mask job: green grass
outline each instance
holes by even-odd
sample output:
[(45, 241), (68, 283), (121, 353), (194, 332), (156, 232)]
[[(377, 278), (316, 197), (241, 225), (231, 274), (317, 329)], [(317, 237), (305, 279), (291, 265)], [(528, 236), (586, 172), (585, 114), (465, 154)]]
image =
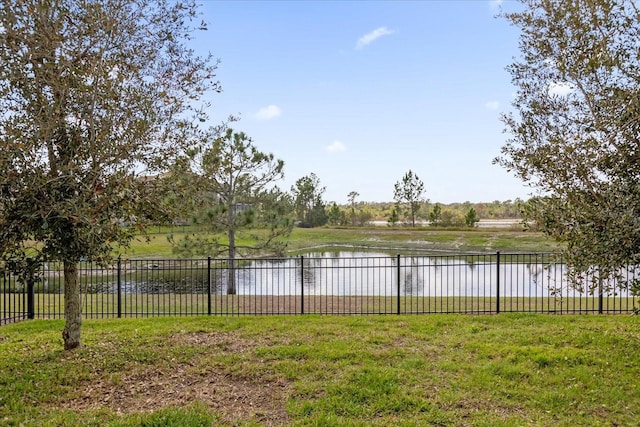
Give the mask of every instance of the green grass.
[[(494, 253), (498, 250), (504, 252), (544, 252), (557, 251), (560, 246), (555, 242), (542, 234), (510, 229), (463, 229), (449, 230), (445, 229), (419, 228), (358, 227), (354, 228), (328, 228), (323, 227), (310, 229), (295, 228), (288, 239), (288, 249), (290, 256), (311, 250), (350, 247), (364, 248), (392, 253), (404, 253), (416, 251), (453, 254), (467, 252)], [(167, 238), (169, 229), (159, 228), (148, 239), (138, 238), (133, 241), (129, 249), (117, 251), (124, 256), (136, 258), (173, 257), (172, 247)], [(174, 236), (177, 241), (184, 235), (178, 229)]]
[(290, 238), (288, 248), (292, 251), (299, 251), (318, 246), (347, 245), (359, 246), (389, 250), (393, 253), (406, 250), (413, 251), (417, 250), (450, 253), (471, 252), (494, 253), (499, 250), (505, 252), (544, 252), (558, 250), (557, 244), (542, 234), (513, 230), (484, 230), (480, 229), (436, 230), (424, 227), (420, 228), (398, 228), (370, 227), (368, 228), (331, 228), (295, 229)]
[(32, 321), (0, 327), (0, 425), (31, 426), (236, 426), (282, 425), (301, 426), (523, 426), (564, 426), (637, 425), (640, 391), (637, 380), (640, 372), (640, 318), (629, 316), (564, 316), (504, 314), (497, 316), (314, 316), (218, 318), (175, 318), (86, 321), (84, 325), (84, 346), (75, 352), (63, 352), (60, 335), (62, 321)]

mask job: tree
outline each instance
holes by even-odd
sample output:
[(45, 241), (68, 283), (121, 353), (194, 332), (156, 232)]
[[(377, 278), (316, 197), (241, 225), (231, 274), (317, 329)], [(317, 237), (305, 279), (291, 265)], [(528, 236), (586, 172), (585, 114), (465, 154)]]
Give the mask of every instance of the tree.
[(633, 274), (626, 275), (624, 271), (640, 264), (640, 118), (640, 52), (637, 47), (640, 22), (634, 2), (610, 0), (595, 0), (587, 2), (569, 2), (557, 0), (526, 0), (524, 11), (504, 15), (521, 30), (522, 59), (508, 67), (518, 94), (513, 103), (514, 113), (505, 115), (503, 119), (510, 137), (497, 162), (537, 189), (540, 196), (534, 206), (537, 223), (548, 234), (567, 243), (564, 255), (577, 285), (582, 274), (590, 278), (589, 286), (591, 291), (612, 282), (605, 279), (618, 278), (617, 284), (626, 287), (635, 281)]
[(313, 173), (298, 179), (295, 184), (291, 189), (294, 199), (294, 203), (297, 219), (302, 227), (316, 227), (326, 224), (328, 219), (325, 210), (325, 205), (322, 199), (325, 188), (320, 186), (319, 178)]
[(534, 231), (540, 231), (542, 230), (538, 221), (536, 217), (537, 213), (541, 211), (540, 207), (538, 205), (542, 202), (541, 198), (537, 197), (533, 197), (525, 201), (519, 201), (518, 207), (519, 211), (519, 214), (522, 219), (522, 224), (525, 230)]
[(464, 220), (463, 216), (454, 211), (450, 209), (447, 209), (442, 211), (440, 218), (440, 225), (444, 227), (451, 227), (460, 226), (464, 224)]
[(397, 210), (398, 212), (397, 206), (394, 205), (391, 210), (390, 215), (389, 213), (387, 224), (388, 222), (388, 226), (392, 227), (396, 225), (399, 220)]
[[(243, 255), (264, 251), (268, 248), (281, 254), (285, 246), (282, 238), (290, 233), (292, 226), (287, 209), (290, 204), (288, 196), (272, 186), (277, 181), (284, 177), (284, 162), (274, 158), (274, 154), (267, 154), (259, 151), (245, 133), (228, 128), (223, 135), (214, 139), (210, 147), (205, 148), (199, 160), (198, 172), (193, 175), (200, 178), (200, 191), (213, 197), (204, 200), (204, 209), (197, 221), (205, 224), (211, 233), (191, 237), (187, 235), (173, 246), (177, 252), (192, 255), (216, 255), (226, 252), (230, 263), (227, 293), (236, 294), (234, 270), (234, 261), (239, 250)], [(238, 243), (238, 237), (242, 237), (242, 244)], [(262, 232), (252, 232), (258, 228)], [(245, 231), (249, 235), (239, 235)]]
[(359, 195), (359, 193), (355, 191), (351, 191), (348, 195), (347, 197), (351, 208), (350, 211), (350, 217), (351, 225), (355, 225), (357, 220), (356, 215), (356, 199)]
[(466, 226), (469, 227), (474, 227), (477, 222), (479, 222), (479, 218), (478, 217), (475, 209), (471, 207), (465, 216), (464, 221)]
[(335, 226), (342, 225), (346, 225), (346, 215), (344, 211), (343, 211), (334, 201), (328, 211), (327, 218), (329, 224)]
[(431, 212), (429, 213), (429, 217), (430, 225), (434, 226), (438, 226), (439, 223), (441, 219), (442, 214), (442, 210), (441, 206), (437, 203), (436, 203), (433, 208)]
[[(220, 90), (214, 79), (216, 66), (210, 59), (195, 56), (186, 44), (195, 28), (191, 21), (198, 15), (193, 3), (139, 0), (123, 2), (113, 0), (59, 1), (9, 0), (0, 9), (0, 232), (0, 256), (6, 259), (60, 260), (63, 264), (65, 303), (64, 347), (69, 350), (80, 346), (82, 320), (77, 265), (81, 258), (104, 264), (109, 263), (114, 245), (126, 246), (136, 230), (164, 211), (157, 190), (167, 181), (160, 179), (141, 179), (141, 175), (158, 175), (180, 156), (197, 135), (197, 119), (205, 120), (201, 96), (210, 90)], [(122, 227), (124, 221), (135, 227)]]
[(408, 206), (409, 217), (411, 221), (412, 227), (415, 227), (415, 219), (421, 203), (424, 192), (424, 184), (410, 169), (403, 177), (401, 181), (396, 182), (394, 189), (394, 199), (398, 207), (400, 207), (404, 204)]
[(488, 212), (489, 217), (494, 219), (497, 218), (503, 217), (502, 212), (502, 202), (498, 200), (495, 200), (488, 205), (489, 213)]
[(373, 218), (373, 214), (369, 208), (367, 207), (363, 207), (365, 208), (361, 208), (356, 212), (355, 217), (355, 224), (360, 226), (364, 226), (368, 224), (372, 219)]

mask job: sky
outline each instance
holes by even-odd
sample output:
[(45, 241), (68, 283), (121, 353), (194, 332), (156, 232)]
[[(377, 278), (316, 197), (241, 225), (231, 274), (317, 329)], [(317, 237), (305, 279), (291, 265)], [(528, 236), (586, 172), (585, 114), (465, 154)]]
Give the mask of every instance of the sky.
[(211, 125), (218, 124), (231, 114), (241, 116), (231, 127), (246, 133), (260, 151), (272, 153), (285, 162), (285, 179), (277, 184), (287, 191), (300, 178), (314, 172), (326, 189), (323, 199), (328, 202), (346, 203), (349, 192), (359, 192), (358, 201), (392, 202), (394, 186), (410, 169), (424, 182), (426, 199), (439, 203), (500, 201), (529, 198), (533, 190), (493, 162), (507, 138), (499, 115), (510, 110), (515, 90), (506, 68), (518, 55), (518, 30), (495, 14), (516, 9), (519, 4), (509, 1), (337, 1), (203, 1), (201, 18), (208, 23), (208, 30), (197, 33), (192, 47), (200, 54), (210, 53), (220, 60), (217, 76), (224, 91), (211, 97)]

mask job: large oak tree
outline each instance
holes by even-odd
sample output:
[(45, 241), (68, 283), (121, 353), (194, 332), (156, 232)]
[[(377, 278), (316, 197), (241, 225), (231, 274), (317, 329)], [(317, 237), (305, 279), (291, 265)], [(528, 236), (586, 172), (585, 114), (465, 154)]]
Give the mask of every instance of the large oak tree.
[(565, 258), (573, 273), (574, 284), (582, 286), (587, 283), (591, 291), (608, 286), (626, 287), (635, 283), (633, 271), (640, 263), (640, 52), (638, 45), (640, 30), (640, 13), (634, 1), (603, 0), (573, 1), (549, 0), (526, 0), (521, 11), (504, 15), (521, 30), (520, 46), (521, 56), (508, 68), (518, 92), (513, 103), (514, 112), (505, 116), (506, 129), (510, 138), (496, 161), (538, 190), (532, 212), (540, 227), (549, 234), (567, 243)]
[(125, 222), (142, 228), (146, 220), (162, 213), (157, 189), (164, 180), (141, 179), (141, 175), (152, 176), (161, 173), (178, 158), (198, 134), (196, 123), (203, 119), (201, 96), (211, 90), (220, 90), (214, 78), (217, 64), (208, 57), (198, 57), (186, 45), (194, 31), (202, 25), (193, 2), (144, 0), (5, 0), (0, 10), (0, 256), (23, 261), (27, 257), (62, 261), (64, 268), (65, 315), (64, 348), (73, 349), (81, 344), (81, 316), (77, 264), (80, 259), (108, 263), (114, 244), (126, 245), (132, 237), (132, 227), (122, 227)]

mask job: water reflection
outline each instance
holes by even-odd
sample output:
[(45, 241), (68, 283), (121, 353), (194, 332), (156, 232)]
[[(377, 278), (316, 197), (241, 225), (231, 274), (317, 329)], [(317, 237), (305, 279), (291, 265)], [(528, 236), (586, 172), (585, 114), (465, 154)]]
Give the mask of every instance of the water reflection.
[[(497, 296), (498, 271), (494, 256), (477, 255), (460, 258), (453, 257), (401, 256), (399, 267), (397, 257), (382, 253), (337, 251), (312, 253), (303, 256), (304, 266), (300, 266), (301, 258), (286, 259), (275, 263), (271, 261), (254, 261), (244, 269), (237, 271), (238, 293), (252, 295), (283, 294), (327, 295), (350, 296), (357, 295), (374, 296), (394, 296), (398, 294), (408, 296)], [(566, 284), (562, 266), (550, 263), (503, 262), (500, 267), (500, 295), (505, 296), (547, 296)], [(225, 293), (224, 275), (220, 275), (219, 291)]]
[[(446, 296), (493, 297), (498, 295), (506, 297), (539, 297), (554, 296), (561, 289), (567, 289), (566, 268), (563, 264), (554, 263), (550, 257), (539, 258), (534, 255), (504, 258), (498, 268), (495, 255), (443, 256), (404, 256), (398, 257), (383, 253), (339, 251), (309, 253), (301, 257), (278, 259), (265, 259), (239, 262), (234, 270), (229, 270), (228, 265), (222, 262), (213, 265), (211, 270), (199, 265), (187, 272), (168, 270), (145, 273), (133, 272), (121, 281), (121, 293), (143, 293), (157, 294), (170, 293), (202, 293), (227, 294), (231, 272), (239, 295), (302, 295), (371, 296)], [(85, 285), (87, 291), (97, 293), (117, 293), (117, 282), (111, 277), (107, 280)], [(575, 292), (588, 291), (586, 281), (583, 289), (572, 288)]]

